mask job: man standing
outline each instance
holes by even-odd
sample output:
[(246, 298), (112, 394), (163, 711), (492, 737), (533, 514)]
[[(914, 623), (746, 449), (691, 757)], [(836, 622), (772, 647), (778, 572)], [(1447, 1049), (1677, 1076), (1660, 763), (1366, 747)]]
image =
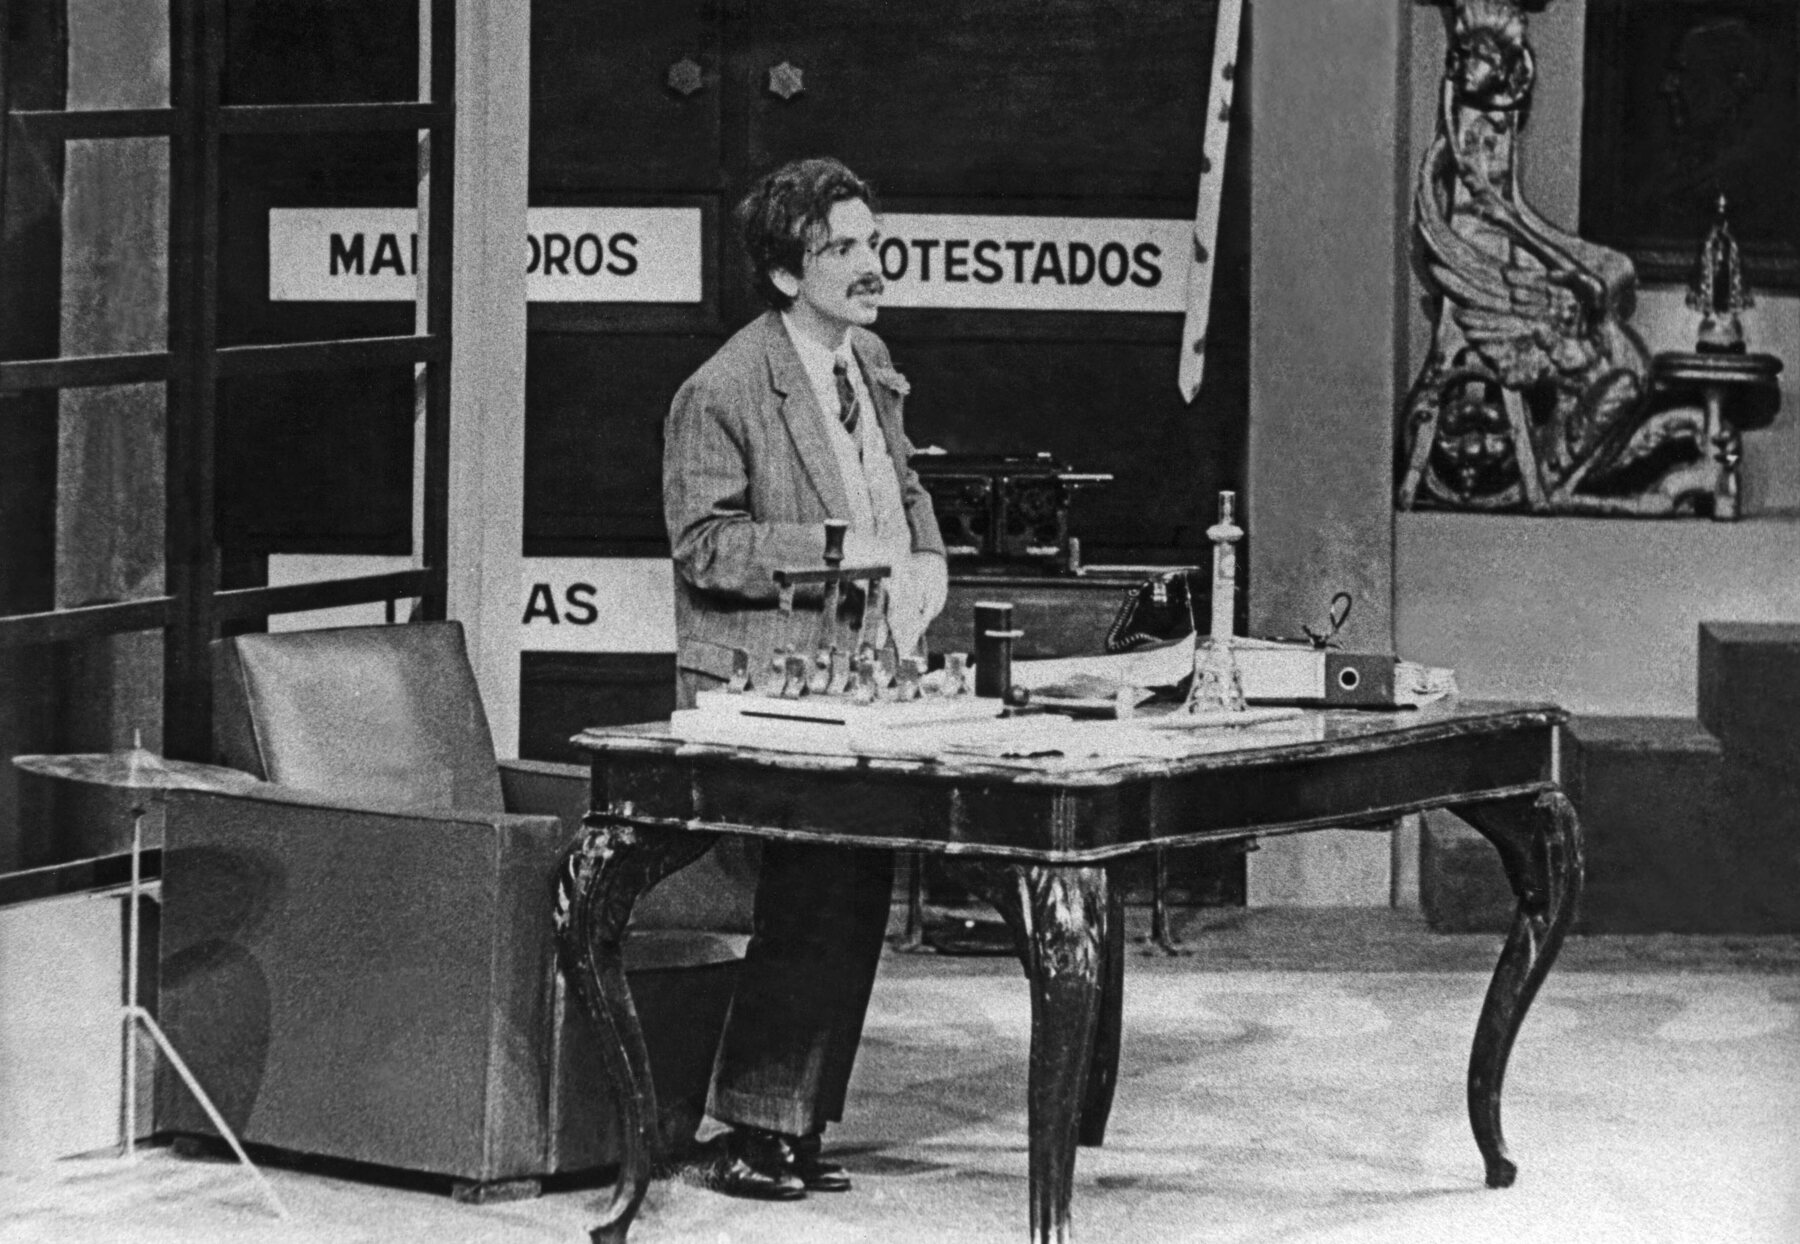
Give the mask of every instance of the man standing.
[[(759, 292), (772, 309), (734, 335), (677, 393), (668, 419), (663, 478), (665, 516), (674, 557), (679, 707), (691, 707), (697, 692), (724, 683), (740, 650), (760, 675), (775, 647), (815, 642), (823, 628), (821, 600), (802, 598), (793, 617), (778, 611), (774, 569), (821, 562), (827, 519), (847, 520), (846, 564), (888, 563), (887, 619), (900, 653), (910, 655), (945, 601), (947, 582), (944, 548), (928, 495), (910, 468), (901, 411), (907, 385), (872, 331), (883, 289), (871, 188), (835, 159), (789, 163), (757, 182), (736, 213)], [(752, 936), (717, 1056), (701, 1139), (724, 1135), (715, 1185), (734, 1195), (784, 1199), (849, 1188), (848, 1174), (820, 1155), (823, 1127), (839, 1119), (885, 930), (893, 875), (889, 852), (765, 843)]]

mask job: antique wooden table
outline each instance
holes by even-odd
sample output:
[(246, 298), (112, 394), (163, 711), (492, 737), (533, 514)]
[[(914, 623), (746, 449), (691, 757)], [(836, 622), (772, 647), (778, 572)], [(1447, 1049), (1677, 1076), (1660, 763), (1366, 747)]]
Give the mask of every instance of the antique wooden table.
[(1112, 1101), (1119, 1050), (1123, 969), (1122, 888), (1109, 886), (1109, 864), (1155, 848), (1381, 823), (1424, 808), (1452, 808), (1494, 843), (1517, 898), (1516, 914), (1478, 1020), (1468, 1072), (1467, 1107), (1489, 1187), (1510, 1186), (1517, 1170), (1506, 1154), (1500, 1126), (1500, 1088), (1515, 1035), (1563, 940), (1582, 881), (1582, 841), (1577, 818), (1558, 781), (1559, 728), (1568, 715), (1554, 706), (1449, 701), (1405, 712), (1309, 711), (1298, 723), (1207, 733), (1213, 749), (1175, 759), (877, 759), (689, 743), (672, 736), (666, 723), (592, 730), (575, 740), (592, 755), (592, 810), (561, 871), (557, 915), (562, 959), (596, 1025), (620, 1106), (623, 1141), (619, 1178), (594, 1240), (622, 1241), (646, 1190), (656, 1112), (647, 1054), (621, 965), (620, 942), (635, 899), (661, 878), (698, 858), (720, 834), (946, 853), (966, 862), (971, 884), (995, 903), (1013, 929), (1033, 997), (1028, 1100), (1030, 1220), (1033, 1241), (1067, 1241), (1076, 1145), (1101, 1143)]

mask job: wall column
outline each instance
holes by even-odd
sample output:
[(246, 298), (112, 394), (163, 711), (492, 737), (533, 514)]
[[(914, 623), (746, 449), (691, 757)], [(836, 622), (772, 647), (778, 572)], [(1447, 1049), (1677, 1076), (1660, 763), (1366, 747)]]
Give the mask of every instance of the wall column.
[[(1409, 6), (1352, 0), (1255, 0), (1250, 26), (1251, 244), (1251, 340), (1247, 491), (1250, 629), (1257, 635), (1292, 635), (1323, 617), (1332, 593), (1348, 590), (1356, 601), (1342, 640), (1351, 650), (1393, 650), (1393, 418), (1403, 388), (1408, 170), (1404, 167)], [(1346, 832), (1272, 840), (1250, 860), (1251, 903), (1333, 904), (1388, 901), (1388, 843), (1379, 835)]]
[(529, 112), (529, 5), (508, 0), (436, 0), (457, 5), (455, 215), (448, 569), (448, 615), (463, 622), (473, 665), (501, 755), (518, 754), (518, 616), (522, 570), (526, 316), (525, 257)]

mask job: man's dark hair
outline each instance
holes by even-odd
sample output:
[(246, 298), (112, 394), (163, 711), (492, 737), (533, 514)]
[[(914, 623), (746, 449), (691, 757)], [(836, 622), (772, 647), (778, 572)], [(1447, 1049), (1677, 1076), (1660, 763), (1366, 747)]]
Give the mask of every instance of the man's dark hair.
[(831, 209), (840, 202), (857, 199), (876, 209), (873, 188), (835, 158), (815, 158), (790, 162), (758, 179), (736, 208), (736, 220), (752, 270), (753, 282), (762, 299), (777, 310), (786, 310), (794, 301), (770, 280), (771, 271), (781, 269), (800, 276), (812, 231), (826, 226)]

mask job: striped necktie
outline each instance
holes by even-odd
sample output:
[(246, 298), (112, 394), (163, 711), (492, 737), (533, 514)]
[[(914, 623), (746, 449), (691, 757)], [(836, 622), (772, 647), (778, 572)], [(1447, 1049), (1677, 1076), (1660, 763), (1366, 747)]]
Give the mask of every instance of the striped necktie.
[(840, 357), (835, 359), (833, 371), (840, 405), (838, 415), (843, 426), (853, 437), (856, 433), (859, 419), (859, 405), (855, 391), (849, 379), (846, 361)]

